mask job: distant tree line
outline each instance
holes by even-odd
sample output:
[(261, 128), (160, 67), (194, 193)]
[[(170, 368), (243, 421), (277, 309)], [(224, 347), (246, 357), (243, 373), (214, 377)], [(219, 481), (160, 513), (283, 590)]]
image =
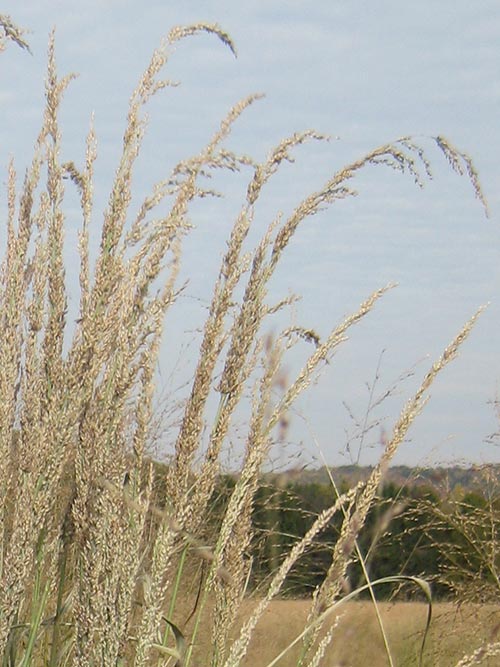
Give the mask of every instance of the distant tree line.
[[(417, 483), (405, 482), (410, 476), (407, 469), (398, 468), (381, 488), (358, 540), (358, 546), (371, 581), (398, 574), (422, 577), (429, 582), (435, 599), (455, 599), (486, 602), (497, 601), (500, 594), (500, 478), (498, 466), (489, 466), (475, 473), (457, 468), (451, 469), (451, 478), (443, 470), (427, 471), (427, 480), (420, 478)], [(251, 551), (247, 556), (252, 561), (251, 574), (248, 584), (251, 591), (264, 590), (271, 576), (296, 541), (304, 536), (318, 514), (335, 502), (335, 490), (320, 472), (292, 479), (288, 476), (265, 476), (256, 494), (253, 512), (254, 535)], [(288, 576), (281, 595), (292, 597), (307, 597), (322, 582), (331, 562), (333, 548), (338, 537), (343, 517), (338, 513), (302, 557)], [(206, 524), (207, 545), (213, 542), (235, 482), (234, 475), (222, 475), (219, 479)], [(355, 557), (348, 571), (348, 586), (353, 590), (366, 583), (360, 561)], [(338, 492), (342, 493), (366, 475), (363, 469), (351, 471), (346, 468), (348, 475), (336, 481)], [(397, 591), (398, 597), (413, 595), (407, 586), (398, 591), (395, 586), (377, 586), (377, 597), (387, 599)], [(165, 504), (164, 465), (157, 464), (157, 489), (160, 506)]]
[[(466, 491), (458, 487), (449, 495), (443, 496), (430, 486), (418, 485), (399, 486), (391, 481), (382, 487), (357, 542), (371, 581), (398, 574), (421, 576), (431, 583), (434, 597), (438, 599), (450, 598), (459, 593), (463, 597), (466, 587), (472, 599), (497, 597), (499, 593), (496, 570), (490, 566), (490, 552), (495, 549), (496, 525), (492, 526), (492, 516), (500, 518), (500, 500), (494, 506), (478, 491)], [(331, 484), (297, 481), (284, 484), (262, 484), (257, 493), (254, 508), (255, 534), (251, 556), (253, 561), (250, 585), (253, 589), (265, 588), (268, 577), (286, 556), (294, 542), (304, 535), (318, 514), (334, 502), (335, 494)], [(331, 561), (331, 554), (341, 526), (342, 516), (338, 514), (302, 558), (287, 579), (283, 594), (292, 597), (308, 596), (323, 580)], [(215, 516), (223, 508), (234, 484), (232, 476), (221, 477), (215, 503)], [(349, 569), (348, 583), (352, 590), (366, 583), (359, 560), (355, 559)], [(378, 597), (389, 597), (396, 591), (394, 586), (378, 586)], [(345, 481), (338, 490), (343, 493), (348, 485)], [(482, 592), (472, 593), (473, 582)]]

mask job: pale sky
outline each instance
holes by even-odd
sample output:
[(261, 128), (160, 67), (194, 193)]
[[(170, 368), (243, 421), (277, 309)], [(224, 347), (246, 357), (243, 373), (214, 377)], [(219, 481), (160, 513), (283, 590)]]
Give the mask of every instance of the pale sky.
[[(99, 142), (94, 226), (98, 230), (120, 147), (128, 99), (155, 46), (173, 26), (201, 21), (216, 22), (236, 41), (237, 59), (212, 36), (198, 36), (177, 46), (164, 74), (182, 85), (161, 92), (149, 109), (151, 123), (136, 179), (138, 197), (180, 159), (199, 152), (231, 106), (250, 93), (266, 93), (239, 121), (227, 146), (261, 160), (283, 137), (310, 127), (336, 138), (328, 143), (311, 143), (295, 151), (296, 163), (283, 168), (257, 209), (255, 239), (279, 210), (289, 213), (305, 194), (319, 188), (336, 170), (379, 145), (409, 134), (427, 150), (434, 177), (421, 191), (410, 178), (380, 167), (367, 169), (355, 183), (360, 197), (341, 202), (302, 224), (272, 285), (270, 301), (294, 292), (304, 296), (284, 321), (313, 328), (324, 336), (374, 290), (390, 282), (399, 283), (356, 328), (292, 415), (288, 435), (291, 443), (277, 460), (297, 454), (302, 464), (319, 456), (314, 439), (328, 463), (340, 464), (359, 459), (362, 464), (376, 461), (382, 426), (388, 435), (396, 418), (432, 363), (480, 305), (490, 303), (459, 356), (434, 383), (429, 404), (412, 429), (395, 462), (413, 464), (500, 461), (500, 448), (484, 441), (499, 428), (492, 403), (500, 391), (500, 160), (500, 4), (495, 0), (421, 0), (418, 4), (393, 0), (337, 2), (323, 0), (167, 2), (89, 1), (82, 3), (31, 0), (4, 3), (2, 11), (32, 32), (27, 36), (33, 56), (11, 46), (0, 58), (0, 167), (4, 170), (13, 155), (20, 175), (28, 163), (40, 120), (49, 31), (55, 26), (59, 73), (78, 72), (66, 95), (62, 112), (63, 158), (81, 162), (90, 117), (93, 112)], [(246, 187), (245, 174), (216, 182), (227, 194), (224, 200), (204, 201), (192, 209), (193, 232), (187, 243), (182, 279), (190, 279), (185, 295), (167, 322), (158, 387), (167, 393), (186, 379), (196, 358), (196, 338), (227, 237)], [(469, 183), (452, 172), (429, 137), (443, 135), (474, 159), (492, 215), (486, 219)], [(371, 417), (381, 422), (360, 444), (350, 413), (362, 423), (379, 360), (375, 398), (396, 384), (396, 391)], [(68, 257), (80, 223), (76, 210), (68, 209)], [(295, 358), (286, 367), (290, 377), (297, 371)], [(70, 260), (69, 279), (75, 281), (76, 269)], [(165, 450), (174, 436), (165, 433)], [(5, 213), (5, 185), (0, 200)], [(414, 375), (398, 382), (412, 369)]]

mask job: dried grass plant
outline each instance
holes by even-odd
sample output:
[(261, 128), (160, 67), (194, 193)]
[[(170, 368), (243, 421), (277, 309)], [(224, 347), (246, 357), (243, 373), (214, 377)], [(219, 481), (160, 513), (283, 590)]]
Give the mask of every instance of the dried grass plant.
[[(431, 540), (439, 555), (439, 574), (435, 576), (436, 583), (445, 589), (457, 607), (463, 609), (463, 614), (469, 616), (469, 624), (477, 624), (474, 614), (475, 609), (497, 604), (500, 587), (500, 545), (499, 541), (500, 507), (498, 468), (494, 465), (483, 465), (476, 468), (470, 492), (466, 492), (462, 489), (448, 490), (441, 504), (437, 505), (424, 499), (420, 500), (412, 511), (416, 517), (426, 511), (426, 521), (421, 524), (421, 531)], [(457, 667), (485, 664), (494, 664), (491, 659), (500, 654), (500, 644), (498, 640), (498, 624), (496, 624), (487, 641), (457, 663)]]
[(477, 468), (474, 477), (473, 488), (479, 490), (466, 493), (462, 490), (450, 491), (440, 507), (422, 499), (414, 509), (415, 516), (423, 511), (427, 513), (427, 520), (422, 527), (440, 554), (440, 572), (436, 577), (438, 582), (448, 590), (453, 598), (460, 600), (461, 604), (495, 602), (498, 598), (500, 590), (500, 545), (499, 540), (500, 518), (500, 504), (498, 470), (496, 466), (485, 465)]
[[(423, 150), (407, 137), (377, 148), (333, 175), (322, 187), (299, 203), (288, 218), (276, 216), (250, 253), (245, 245), (259, 196), (283, 162), (291, 160), (294, 147), (322, 136), (310, 131), (293, 135), (278, 144), (262, 164), (229, 151), (224, 145), (235, 121), (258, 96), (251, 96), (234, 106), (200, 154), (178, 164), (170, 175), (157, 182), (138, 207), (131, 207), (134, 170), (147, 126), (144, 107), (168, 83), (161, 78), (172, 44), (200, 32), (211, 33), (233, 52), (232, 39), (216, 25), (199, 24), (172, 30), (154, 54), (130, 101), (120, 160), (103, 218), (100, 246), (95, 262), (89, 250), (89, 229), (93, 216), (93, 176), (98, 144), (91, 125), (84, 160), (62, 163), (58, 110), (72, 76), (58, 78), (52, 35), (49, 48), (45, 108), (31, 163), (19, 189), (14, 161), (8, 168), (7, 240), (0, 281), (0, 465), (1, 547), (0, 574), (0, 654), (4, 665), (73, 665), (77, 667), (195, 663), (198, 633), (210, 634), (213, 650), (200, 663), (236, 667), (245, 655), (256, 625), (295, 563), (337, 512), (344, 512), (344, 522), (328, 575), (314, 595), (304, 638), (303, 664), (319, 665), (332, 634), (317, 634), (327, 611), (342, 598), (346, 569), (382, 476), (411, 424), (424, 405), (427, 390), (437, 374), (453, 358), (475, 322), (475, 315), (431, 368), (413, 399), (408, 402), (368, 483), (336, 497), (278, 567), (266, 591), (236, 633), (235, 619), (246, 591), (251, 565), (252, 508), (261, 470), (280, 425), (298, 396), (310, 386), (325, 362), (345, 340), (347, 331), (365, 317), (391, 286), (376, 290), (322, 342), (311, 330), (289, 329), (270, 340), (265, 327), (268, 316), (288, 303), (269, 304), (268, 283), (300, 224), (325, 207), (356, 194), (350, 183), (359, 171), (378, 163), (410, 174), (419, 185), (430, 172)], [(238, 170), (244, 168), (251, 172), (246, 198), (230, 233), (203, 332), (199, 355), (171, 462), (165, 471), (164, 496), (153, 495), (154, 466), (147, 454), (153, 420), (155, 370), (165, 315), (176, 299), (183, 238), (189, 231), (189, 203), (206, 195), (199, 178), (215, 169)], [(249, 387), (253, 392), (244, 459), (219, 530), (211, 544), (205, 544), (205, 521), (217, 482), (223, 446), (229, 436), (232, 417)], [(66, 191), (75, 186), (81, 203), (79, 316), (73, 332), (67, 321), (67, 289), (63, 259)], [(182, 606), (185, 559), (188, 550), (206, 564), (191, 627), (180, 627), (176, 608)], [(303, 368), (276, 399), (275, 388), (287, 351), (304, 338), (315, 345)], [(485, 202), (471, 160), (439, 136), (435, 141), (456, 172), (467, 173), (480, 200)], [(5, 39), (27, 49), (22, 31), (5, 15), (0, 20)], [(219, 398), (215, 420), (207, 425), (207, 404), (214, 395)], [(202, 448), (202, 434), (209, 427), (208, 446)]]

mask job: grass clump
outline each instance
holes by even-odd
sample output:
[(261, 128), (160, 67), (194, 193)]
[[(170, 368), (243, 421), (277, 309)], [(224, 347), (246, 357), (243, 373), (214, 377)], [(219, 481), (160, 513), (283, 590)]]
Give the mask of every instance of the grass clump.
[[(4, 665), (115, 665), (191, 664), (200, 634), (210, 635), (210, 647), (201, 664), (237, 667), (247, 654), (256, 626), (299, 558), (336, 513), (342, 515), (342, 526), (325, 581), (315, 590), (304, 630), (300, 664), (319, 665), (334, 634), (320, 635), (323, 622), (345, 594), (347, 568), (386, 468), (426, 400), (427, 390), (467, 337), (479, 313), (467, 323), (429, 371), (414, 397), (407, 403), (368, 482), (342, 494), (332, 492), (331, 506), (318, 516), (305, 536), (295, 543), (271, 577), (268, 589), (237, 628), (235, 624), (251, 572), (252, 509), (261, 471), (280, 426), (292, 406), (345, 338), (348, 330), (366, 316), (392, 285), (376, 290), (322, 341), (308, 329), (288, 328), (271, 339), (265, 329), (266, 318), (290, 302), (268, 303), (268, 283), (300, 224), (328, 205), (356, 194), (350, 183), (359, 171), (378, 163), (410, 174), (419, 184), (430, 172), (423, 150), (407, 137), (379, 147), (336, 172), (322, 187), (298, 203), (289, 217), (272, 220), (250, 253), (245, 245), (260, 195), (282, 163), (290, 160), (295, 146), (323, 137), (309, 130), (281, 141), (261, 164), (224, 147), (234, 122), (259, 96), (251, 96), (237, 103), (199, 154), (176, 165), (137, 206), (132, 203), (134, 171), (147, 125), (144, 108), (168, 84), (161, 78), (172, 44), (199, 33), (211, 33), (234, 53), (232, 39), (216, 25), (201, 24), (173, 29), (153, 56), (130, 100), (122, 151), (102, 220), (100, 247), (94, 260), (89, 249), (89, 229), (94, 216), (93, 179), (98, 143), (91, 125), (82, 162), (62, 162), (58, 110), (72, 77), (57, 75), (53, 35), (50, 39), (44, 115), (31, 162), (19, 188), (14, 161), (8, 167), (7, 243), (0, 276), (0, 492), (1, 520), (0, 603), (0, 653)], [(155, 371), (165, 316), (176, 300), (183, 239), (189, 231), (189, 205), (207, 194), (202, 178), (214, 170), (246, 170), (251, 172), (245, 200), (231, 230), (204, 325), (199, 354), (171, 459), (164, 473), (162, 498), (153, 492), (153, 466), (147, 454), (152, 435)], [(253, 391), (243, 461), (216, 535), (206, 544), (206, 520), (234, 414), (249, 388)], [(79, 313), (75, 326), (68, 326), (66, 269), (64, 259), (65, 205), (68, 187), (75, 187), (80, 199), (81, 223), (79, 238)], [(305, 338), (315, 346), (301, 370), (275, 398), (285, 353)], [(478, 197), (484, 201), (471, 161), (439, 136), (436, 143), (456, 171), (468, 174)], [(190, 577), (188, 551), (205, 564), (189, 621), (181, 623)], [(5, 15), (0, 21), (5, 37), (26, 48), (22, 33)], [(215, 418), (207, 424), (207, 405), (215, 397), (218, 403)], [(203, 433), (208, 429), (208, 443), (203, 448)]]

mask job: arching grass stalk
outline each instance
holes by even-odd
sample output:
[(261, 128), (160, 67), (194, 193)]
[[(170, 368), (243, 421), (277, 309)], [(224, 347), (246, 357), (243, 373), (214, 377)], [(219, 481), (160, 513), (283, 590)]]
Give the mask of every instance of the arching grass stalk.
[[(429, 369), (416, 393), (407, 403), (393, 429), (392, 436), (388, 441), (378, 463), (373, 470), (358, 498), (355, 508), (343, 522), (339, 537), (334, 547), (331, 565), (323, 582), (315, 591), (311, 608), (308, 618), (308, 624), (312, 629), (311, 634), (305, 633), (303, 661), (309, 655), (321, 629), (321, 623), (312, 622), (341, 597), (348, 566), (351, 562), (356, 540), (366, 521), (367, 516), (375, 498), (378, 488), (393, 457), (404, 440), (412, 423), (424, 407), (428, 399), (427, 392), (437, 376), (449, 362), (457, 356), (460, 347), (468, 337), (479, 316), (484, 310), (484, 305), (468, 320), (457, 335), (445, 349), (442, 355)], [(371, 588), (369, 582), (366, 587)]]
[[(354, 539), (354, 545), (355, 551), (368, 587), (369, 594), (372, 601), (383, 641), (385, 650), (389, 663), (390, 667), (394, 667), (394, 662), (389, 642), (380, 611), (374, 588), (366, 565), (365, 558), (361, 551), (358, 539)], [(314, 439), (318, 450), (323, 461), (323, 465), (327, 471), (330, 483), (334, 491), (337, 498), (340, 497), (340, 493), (331, 473), (331, 471), (325, 460), (322, 452), (315, 438)], [(342, 510), (344, 517), (344, 521), (350, 520), (343, 505)], [(304, 660), (306, 647), (304, 646), (303, 653), (299, 661), (299, 664)], [(325, 646), (320, 648), (324, 650)], [(329, 639), (331, 642), (332, 635)]]
[[(174, 618), (175, 609), (182, 578), (186, 558), (189, 547), (187, 543), (182, 550), (180, 558), (177, 567), (176, 576), (173, 587), (170, 600), (167, 617), (170, 620)], [(171, 631), (171, 627), (167, 622), (161, 644), (165, 647), (167, 644), (168, 638)]]
[(419, 577), (400, 575), (378, 579), (356, 589), (334, 603), (306, 626), (303, 631), (278, 654), (266, 667), (273, 667), (296, 645), (313, 631), (317, 631), (324, 623), (328, 619), (346, 603), (354, 599), (361, 593), (375, 586), (379, 585), (395, 583), (410, 583), (415, 584), (422, 590), (427, 600), (428, 608), (425, 628), (419, 655), (419, 667), (422, 667), (423, 655), (425, 644), (432, 617), (432, 597), (429, 583)]

